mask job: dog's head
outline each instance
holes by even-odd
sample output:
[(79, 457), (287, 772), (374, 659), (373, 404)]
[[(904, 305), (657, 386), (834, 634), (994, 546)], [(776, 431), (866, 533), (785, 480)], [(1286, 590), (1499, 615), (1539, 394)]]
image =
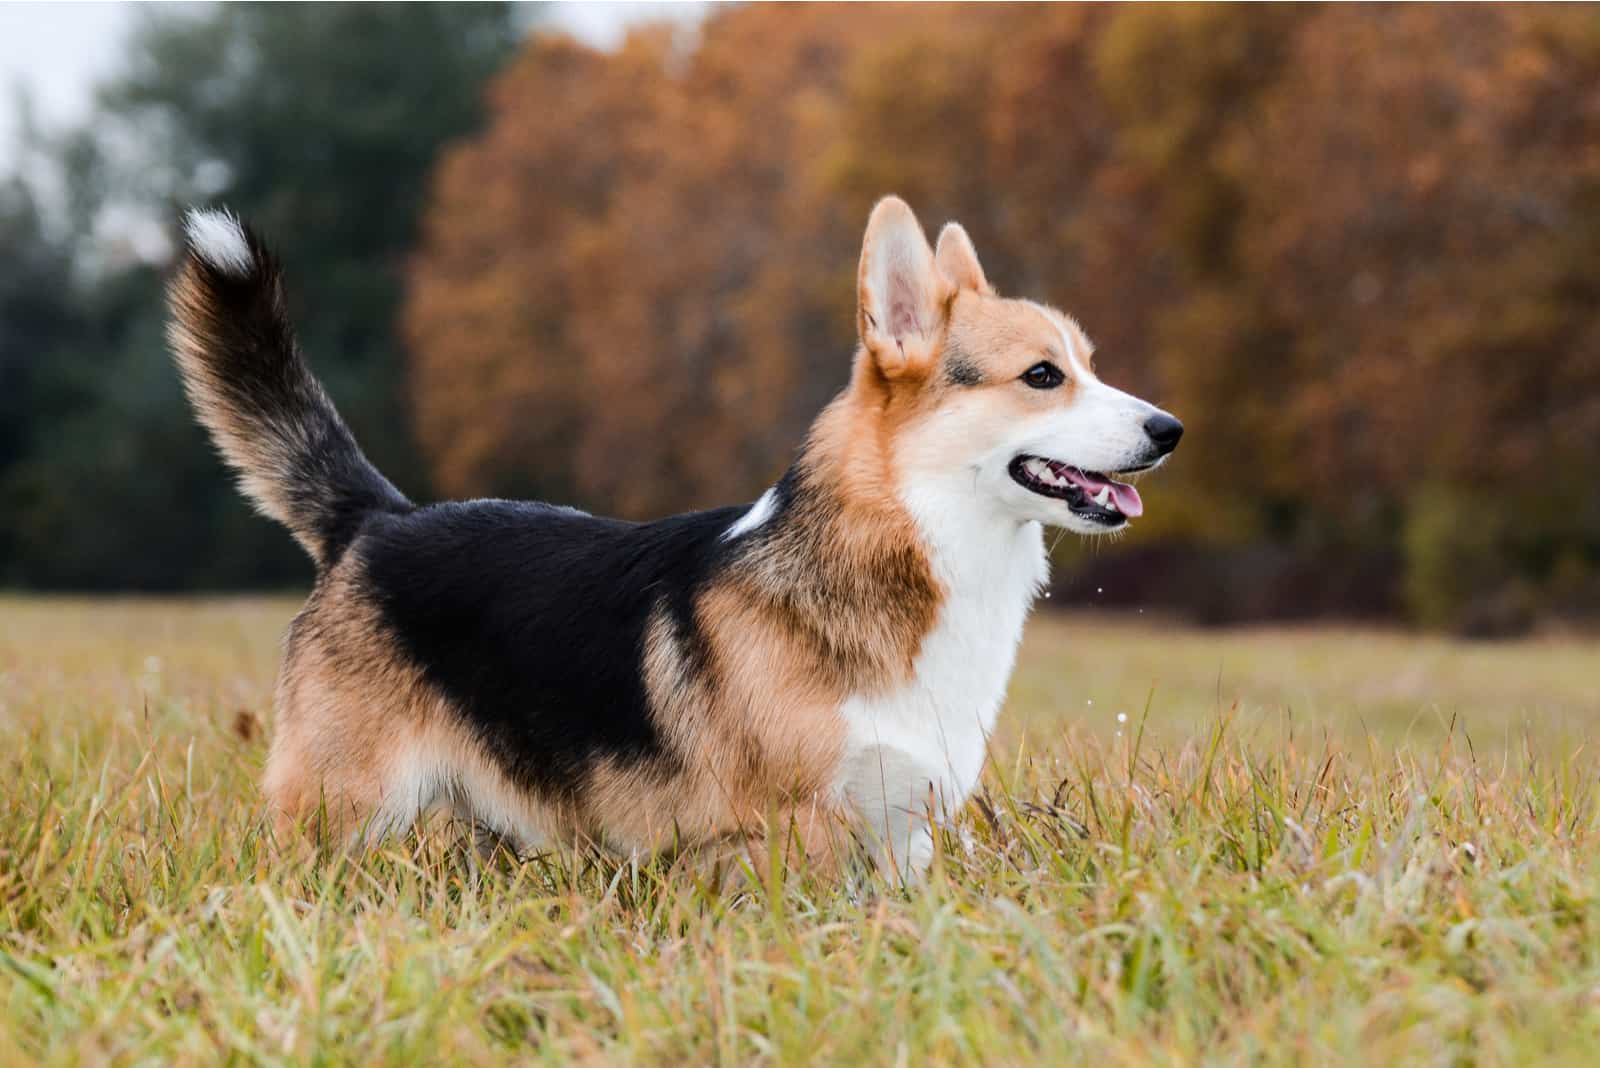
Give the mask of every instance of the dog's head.
[(1159, 466), (1178, 444), (1182, 423), (1153, 405), (1102, 383), (1094, 373), (1089, 342), (1073, 319), (1052, 308), (1024, 300), (999, 298), (988, 284), (969, 237), (957, 223), (945, 226), (934, 250), (906, 202), (890, 196), (877, 204), (867, 226), (858, 275), (859, 380), (868, 380), (892, 415), (890, 449), (902, 482), (914, 486), (941, 485), (964, 496), (970, 491), (980, 506), (1020, 520), (1035, 520), (1091, 535), (1117, 530), (1143, 511), (1138, 491), (1118, 478)]

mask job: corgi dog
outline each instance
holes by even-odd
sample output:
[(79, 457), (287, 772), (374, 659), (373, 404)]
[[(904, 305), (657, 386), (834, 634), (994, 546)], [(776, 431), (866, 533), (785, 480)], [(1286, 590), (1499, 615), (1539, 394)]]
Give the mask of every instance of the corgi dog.
[(1143, 511), (1139, 492), (1118, 477), (1156, 468), (1178, 444), (1183, 426), (1170, 414), (1098, 380), (1079, 325), (1050, 306), (996, 295), (963, 228), (947, 224), (934, 247), (905, 201), (889, 196), (870, 213), (858, 266), (858, 344), (847, 387), (818, 416), (789, 470), (755, 502), (636, 524), (553, 504), (494, 500), (415, 505), (369, 463), (296, 348), (277, 262), (252, 231), (226, 211), (190, 212), (185, 253), (170, 286), (170, 342), (191, 403), (249, 500), (289, 529), (316, 563), (316, 584), (287, 634), (263, 789), (280, 831), (333, 820), (349, 843), (372, 842), (442, 808), (492, 832), (521, 853), (580, 840), (626, 856), (718, 844), (802, 852), (822, 868), (837, 870), (839, 833), (902, 876), (919, 874), (934, 855), (933, 826), (975, 790), (1028, 612), (1049, 573), (1043, 526), (1094, 536), (1121, 529)]

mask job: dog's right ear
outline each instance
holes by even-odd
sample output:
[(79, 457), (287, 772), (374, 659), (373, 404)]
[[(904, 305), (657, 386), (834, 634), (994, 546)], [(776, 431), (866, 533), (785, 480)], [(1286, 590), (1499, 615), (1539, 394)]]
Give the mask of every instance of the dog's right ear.
[(937, 267), (925, 234), (909, 206), (898, 197), (890, 196), (879, 201), (870, 216), (865, 234), (858, 275), (858, 328), (861, 342), (886, 378), (897, 378), (925, 371), (933, 364), (934, 351), (954, 288)]
[(948, 280), (961, 289), (969, 289), (985, 295), (993, 295), (993, 290), (987, 281), (972, 243), (966, 231), (959, 223), (950, 222), (942, 229), (937, 242), (935, 257), (938, 267)]

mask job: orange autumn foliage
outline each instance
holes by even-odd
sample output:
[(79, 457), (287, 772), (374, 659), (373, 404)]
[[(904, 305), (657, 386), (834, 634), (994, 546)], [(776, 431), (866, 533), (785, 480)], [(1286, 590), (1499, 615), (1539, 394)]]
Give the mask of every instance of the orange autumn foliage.
[[(405, 314), (417, 428), (441, 488), (453, 494), (537, 493), (635, 517), (752, 498), (783, 469), (815, 411), (844, 381), (851, 351), (854, 256), (868, 205), (890, 190), (907, 197), (930, 226), (961, 219), (997, 286), (1069, 308), (1097, 341), (1103, 376), (1179, 411), (1191, 428), (1179, 458), (1150, 488), (1152, 517), (1125, 544), (1268, 545), (1401, 557), (1410, 575), (1471, 569), (1487, 583), (1547, 590), (1600, 572), (1600, 16), (1592, 8), (1492, 7), (753, 6), (718, 10), (694, 35), (637, 32), (614, 54), (538, 37), (496, 84), (488, 128), (448, 153), (438, 169)], [(1409, 605), (1422, 618), (1460, 617), (1474, 590), (1412, 590)], [(1456, 545), (1439, 510), (1456, 510), (1495, 533)]]

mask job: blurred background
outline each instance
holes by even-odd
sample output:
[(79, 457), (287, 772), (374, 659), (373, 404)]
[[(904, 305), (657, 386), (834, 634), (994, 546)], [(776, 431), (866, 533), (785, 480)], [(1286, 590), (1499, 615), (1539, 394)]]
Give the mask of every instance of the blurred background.
[(1206, 623), (1322, 617), (1388, 620), (1483, 636), (1596, 624), (1600, 611), (1600, 8), (1519, 6), (1146, 7), (571, 5), (44, 6), (0, 7), (0, 79), (17, 89), (0, 118), (0, 588), (86, 592), (304, 587), (312, 570), (284, 532), (243, 505), (186, 409), (163, 343), (162, 287), (184, 205), (227, 204), (268, 234), (285, 260), (304, 348), (370, 455), (411, 496), (542, 496), (636, 518), (753, 498), (783, 470), (816, 410), (845, 383), (852, 347), (855, 256), (869, 205), (887, 191), (908, 197), (931, 232), (949, 218), (965, 223), (996, 286), (1063, 306), (1096, 338), (1101, 377), (1177, 411), (1190, 429), (1172, 464), (1144, 485), (1148, 515), (1116, 544), (1060, 543), (1055, 603), (1171, 611)]

